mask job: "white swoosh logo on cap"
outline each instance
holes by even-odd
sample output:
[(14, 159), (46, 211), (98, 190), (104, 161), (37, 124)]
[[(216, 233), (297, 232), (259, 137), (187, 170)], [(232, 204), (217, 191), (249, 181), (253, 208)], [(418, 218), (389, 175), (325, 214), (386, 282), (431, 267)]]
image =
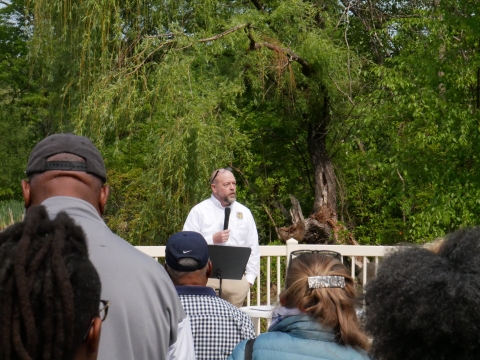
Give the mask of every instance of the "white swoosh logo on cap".
[(193, 250), (189, 250), (187, 251), (183, 251), (184, 254), (192, 251)]

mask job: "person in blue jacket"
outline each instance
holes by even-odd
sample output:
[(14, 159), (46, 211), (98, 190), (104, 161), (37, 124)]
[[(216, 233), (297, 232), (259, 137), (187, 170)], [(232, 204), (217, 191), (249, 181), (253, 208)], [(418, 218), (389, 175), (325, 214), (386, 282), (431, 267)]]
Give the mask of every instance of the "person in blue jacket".
[[(368, 338), (360, 328), (354, 307), (355, 297), (355, 291), (354, 282), (345, 266), (338, 260), (331, 256), (319, 253), (307, 253), (294, 258), (290, 263), (287, 273), (285, 289), (280, 295), (280, 304), (273, 312), (271, 325), (267, 333), (259, 335), (253, 344), (253, 350), (248, 346), (247, 351), (253, 360), (258, 359), (267, 360), (272, 359), (279, 360), (310, 359), (339, 360), (364, 360), (369, 359), (367, 353), (369, 346)], [(228, 360), (242, 360), (247, 358), (245, 352), (247, 341), (243, 341), (236, 346)]]

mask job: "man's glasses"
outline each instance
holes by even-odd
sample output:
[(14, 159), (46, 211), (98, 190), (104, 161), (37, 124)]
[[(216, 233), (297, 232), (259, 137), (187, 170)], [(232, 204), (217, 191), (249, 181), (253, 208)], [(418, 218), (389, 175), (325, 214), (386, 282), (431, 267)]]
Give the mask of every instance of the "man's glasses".
[(106, 320), (108, 314), (108, 310), (110, 305), (110, 301), (104, 300), (100, 300), (100, 307), (98, 311), (94, 316), (89, 326), (83, 339), (84, 340), (86, 339), (94, 323), (94, 319), (98, 317), (100, 318), (102, 322)]
[(211, 178), (210, 184), (214, 184), (213, 183), (215, 179), (219, 173), (223, 173), (224, 171), (228, 171), (232, 172), (233, 170), (233, 169), (229, 167), (225, 167), (225, 168), (218, 169), (215, 173), (215, 174), (212, 179)]

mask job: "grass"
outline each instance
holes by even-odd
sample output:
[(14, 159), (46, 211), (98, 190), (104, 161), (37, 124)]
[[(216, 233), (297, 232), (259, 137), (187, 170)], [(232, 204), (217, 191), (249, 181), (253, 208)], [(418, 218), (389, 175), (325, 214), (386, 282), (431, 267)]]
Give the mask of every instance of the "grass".
[(0, 201), (0, 230), (4, 229), (8, 226), (13, 224), (15, 222), (21, 221), (23, 218), (24, 207), (23, 202), (19, 201), (11, 200), (6, 201)]

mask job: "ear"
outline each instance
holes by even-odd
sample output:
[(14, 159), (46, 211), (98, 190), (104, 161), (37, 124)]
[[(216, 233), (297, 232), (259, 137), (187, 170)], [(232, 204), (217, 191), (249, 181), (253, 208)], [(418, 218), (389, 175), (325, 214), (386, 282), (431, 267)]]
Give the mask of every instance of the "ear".
[(286, 301), (284, 297), (280, 297), (279, 300), (280, 304), (283, 306), (285, 306), (286, 305)]
[(93, 325), (90, 330), (85, 340), (86, 346), (86, 352), (88, 359), (96, 359), (98, 351), (101, 331), (102, 322), (99, 317), (95, 317), (93, 321)]
[(22, 180), (21, 182), (22, 192), (24, 200), (24, 205), (25, 209), (28, 209), (31, 203), (31, 198), (30, 187), (31, 189), (29, 182), (26, 180)]
[(103, 215), (105, 211), (107, 202), (109, 195), (110, 191), (110, 187), (108, 185), (104, 185), (101, 189), (100, 191), (99, 202), (99, 206), (100, 214)]
[(211, 186), (212, 193), (214, 193), (215, 195), (216, 191), (216, 186), (213, 182), (210, 186)]
[(210, 278), (212, 272), (212, 268), (213, 266), (211, 260), (208, 260), (206, 273), (206, 277), (209, 278)]

